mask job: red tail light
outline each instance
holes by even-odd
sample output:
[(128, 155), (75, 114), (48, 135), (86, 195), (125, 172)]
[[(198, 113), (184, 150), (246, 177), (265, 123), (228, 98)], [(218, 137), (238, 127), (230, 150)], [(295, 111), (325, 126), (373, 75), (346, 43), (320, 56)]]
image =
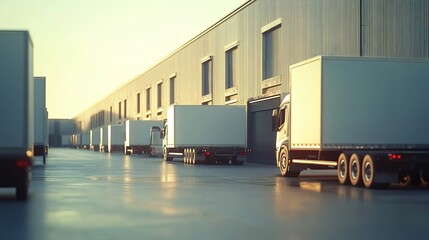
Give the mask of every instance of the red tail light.
[(212, 153), (208, 151), (204, 151), (201, 153), (205, 156), (209, 156), (213, 154)]
[(249, 149), (247, 149), (244, 151), (239, 152), (239, 155), (246, 155), (250, 152), (252, 151)]
[(398, 160), (402, 159), (402, 155), (400, 154), (388, 154), (389, 160)]
[(16, 166), (19, 167), (29, 167), (31, 164), (31, 162), (27, 160), (17, 160), (16, 162)]

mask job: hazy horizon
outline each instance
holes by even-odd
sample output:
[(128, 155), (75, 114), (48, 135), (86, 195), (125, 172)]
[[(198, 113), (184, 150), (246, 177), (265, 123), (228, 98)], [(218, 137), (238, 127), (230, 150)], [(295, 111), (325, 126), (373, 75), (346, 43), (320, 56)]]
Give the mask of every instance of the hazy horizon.
[(125, 83), (133, 79), (175, 50), (247, 1), (245, 0), (227, 0), (207, 1), (189, 0), (177, 1), (171, 0), (151, 1), (129, 0), (120, 1), (85, 0), (65, 1), (43, 0), (39, 1), (23, 0), (2, 0), (0, 4), (0, 30), (29, 30), (34, 44), (34, 76), (45, 76), (47, 80), (47, 106), (49, 113), (49, 118), (65, 119), (74, 117)]

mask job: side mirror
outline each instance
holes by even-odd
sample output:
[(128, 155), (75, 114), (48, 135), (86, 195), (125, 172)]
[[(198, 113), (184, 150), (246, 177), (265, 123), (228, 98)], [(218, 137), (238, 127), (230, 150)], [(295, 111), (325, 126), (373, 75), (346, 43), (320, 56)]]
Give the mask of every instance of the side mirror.
[(272, 112), (272, 131), (277, 131), (278, 129), (278, 117), (279, 111), (278, 109), (274, 109)]
[(165, 133), (164, 129), (160, 131), (160, 138), (164, 139), (165, 135)]

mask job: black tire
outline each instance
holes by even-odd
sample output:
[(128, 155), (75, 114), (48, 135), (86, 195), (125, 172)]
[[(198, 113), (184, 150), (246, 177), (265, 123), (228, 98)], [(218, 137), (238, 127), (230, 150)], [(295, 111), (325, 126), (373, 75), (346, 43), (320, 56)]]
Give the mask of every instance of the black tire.
[(399, 176), (399, 181), (400, 185), (405, 186), (419, 186), (421, 182), (421, 180), (418, 172), (415, 171), (411, 172), (401, 173)]
[(376, 167), (373, 158), (370, 154), (367, 154), (364, 158), (362, 162), (362, 180), (363, 184), (366, 188), (377, 189), (382, 189), (386, 188), (391, 184), (387, 183), (375, 183), (374, 180), (377, 173)]
[(300, 171), (290, 171), (291, 164), (290, 163), (289, 154), (288, 150), (286, 146), (282, 146), (279, 154), (280, 164), (280, 172), (282, 176), (287, 177), (299, 177)]
[(345, 155), (347, 154), (341, 153), (338, 159), (337, 170), (337, 174), (339, 183), (343, 185), (350, 185), (349, 170), (348, 171), (349, 161), (349, 156)]
[(349, 175), (350, 183), (354, 186), (362, 186), (362, 172), (361, 174), (362, 164), (361, 159), (359, 155), (357, 154), (352, 154), (350, 158), (349, 165)]
[(191, 154), (191, 162), (190, 160), (191, 164), (195, 165), (196, 163), (196, 150), (195, 149), (191, 149), (190, 152), (191, 152), (190, 156)]
[(429, 179), (428, 179), (424, 177), (420, 177), (420, 181), (423, 186), (429, 186)]

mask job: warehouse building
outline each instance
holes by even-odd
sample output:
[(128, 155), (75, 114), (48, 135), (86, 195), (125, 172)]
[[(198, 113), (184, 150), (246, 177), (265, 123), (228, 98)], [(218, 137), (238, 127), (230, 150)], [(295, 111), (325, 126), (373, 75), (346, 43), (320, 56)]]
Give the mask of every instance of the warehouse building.
[(278, 106), (283, 95), (289, 92), (288, 69), (291, 64), (319, 55), (364, 56), (414, 58), (429, 58), (429, 2), (424, 0), (250, 0), (189, 41), (136, 78), (129, 81), (108, 96), (84, 111), (74, 119), (80, 132), (87, 132), (92, 128), (114, 124), (120, 124), (129, 119), (167, 119), (167, 109), (170, 104), (214, 105), (246, 105), (248, 114), (248, 144), (252, 151), (248, 162), (275, 164), (275, 133), (271, 131), (271, 110)]
[(69, 141), (71, 135), (76, 133), (76, 126), (75, 121), (68, 119), (49, 119), (48, 121), (49, 143), (49, 147), (61, 147), (70, 145), (70, 139)]

